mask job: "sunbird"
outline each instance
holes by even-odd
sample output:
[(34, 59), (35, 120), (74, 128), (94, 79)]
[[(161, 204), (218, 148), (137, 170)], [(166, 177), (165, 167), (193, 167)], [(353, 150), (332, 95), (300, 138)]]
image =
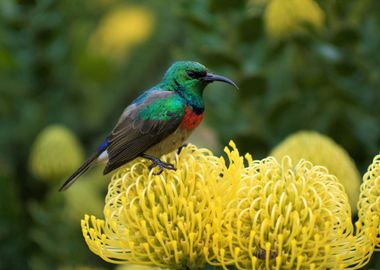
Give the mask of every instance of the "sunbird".
[(172, 170), (176, 169), (173, 164), (163, 162), (160, 157), (181, 147), (192, 132), (202, 121), (205, 108), (203, 97), (204, 88), (209, 84), (215, 81), (223, 82), (238, 88), (233, 81), (225, 77), (208, 72), (207, 68), (202, 64), (191, 61), (177, 61), (168, 69), (160, 83), (146, 91), (134, 100), (122, 113), (116, 125), (112, 131), (98, 148), (96, 152), (83, 163), (63, 184), (59, 191), (66, 190), (84, 173), (94, 164), (106, 161), (106, 165), (103, 174), (107, 174), (138, 157), (142, 157), (151, 161), (150, 170), (158, 167), (159, 171), (154, 174), (160, 174), (165, 169)]

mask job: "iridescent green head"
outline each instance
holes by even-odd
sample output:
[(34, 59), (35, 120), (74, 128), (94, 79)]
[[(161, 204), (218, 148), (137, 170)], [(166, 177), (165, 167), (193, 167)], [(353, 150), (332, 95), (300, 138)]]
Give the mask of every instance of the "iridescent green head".
[(173, 90), (186, 92), (188, 91), (195, 92), (198, 94), (202, 94), (205, 87), (210, 83), (215, 81), (219, 81), (227, 83), (237, 88), (236, 84), (231, 80), (225, 77), (208, 72), (207, 68), (201, 64), (196, 62), (190, 61), (178, 61), (173, 64), (167, 71), (162, 81), (162, 83), (168, 87)]

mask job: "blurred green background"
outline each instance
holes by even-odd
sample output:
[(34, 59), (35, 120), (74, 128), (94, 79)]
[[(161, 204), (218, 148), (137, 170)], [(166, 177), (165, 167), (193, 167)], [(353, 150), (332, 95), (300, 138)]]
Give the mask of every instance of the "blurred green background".
[[(82, 237), (79, 221), (85, 213), (101, 215), (108, 179), (98, 170), (92, 170), (67, 192), (58, 194), (57, 189), (67, 175), (89, 154), (93, 151), (111, 129), (125, 106), (137, 95), (159, 81), (167, 67), (175, 60), (193, 60), (201, 62), (214, 72), (231, 78), (241, 87), (237, 92), (221, 84), (213, 84), (205, 93), (207, 112), (204, 122), (191, 141), (211, 148), (219, 155), (230, 138), (235, 141), (241, 152), (251, 152), (255, 158), (263, 158), (285, 137), (299, 130), (309, 129), (318, 131), (331, 137), (348, 151), (362, 174), (380, 149), (380, 2), (375, 0), (282, 0), (202, 0), (182, 1), (52, 0), (0, 0), (0, 269), (78, 269), (82, 266), (113, 269), (112, 265), (103, 262), (89, 251)], [(380, 269), (380, 255), (375, 254), (366, 269)]]

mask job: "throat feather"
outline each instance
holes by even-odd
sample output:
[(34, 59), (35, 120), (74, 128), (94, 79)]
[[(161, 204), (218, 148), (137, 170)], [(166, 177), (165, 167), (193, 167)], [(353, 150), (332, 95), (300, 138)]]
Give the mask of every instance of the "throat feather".
[(180, 127), (185, 129), (190, 130), (194, 129), (199, 126), (203, 118), (203, 114), (205, 113), (201, 112), (200, 114), (197, 113), (189, 107), (187, 107), (185, 113), (185, 114), (180, 125)]

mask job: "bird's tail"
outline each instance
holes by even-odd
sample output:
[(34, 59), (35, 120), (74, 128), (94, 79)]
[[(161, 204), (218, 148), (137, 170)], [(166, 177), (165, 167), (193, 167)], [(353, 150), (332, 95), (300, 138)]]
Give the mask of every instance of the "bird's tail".
[(66, 180), (59, 190), (60, 191), (64, 191), (68, 189), (77, 179), (79, 177), (88, 170), (94, 161), (98, 158), (101, 153), (96, 153), (85, 161), (70, 177)]

